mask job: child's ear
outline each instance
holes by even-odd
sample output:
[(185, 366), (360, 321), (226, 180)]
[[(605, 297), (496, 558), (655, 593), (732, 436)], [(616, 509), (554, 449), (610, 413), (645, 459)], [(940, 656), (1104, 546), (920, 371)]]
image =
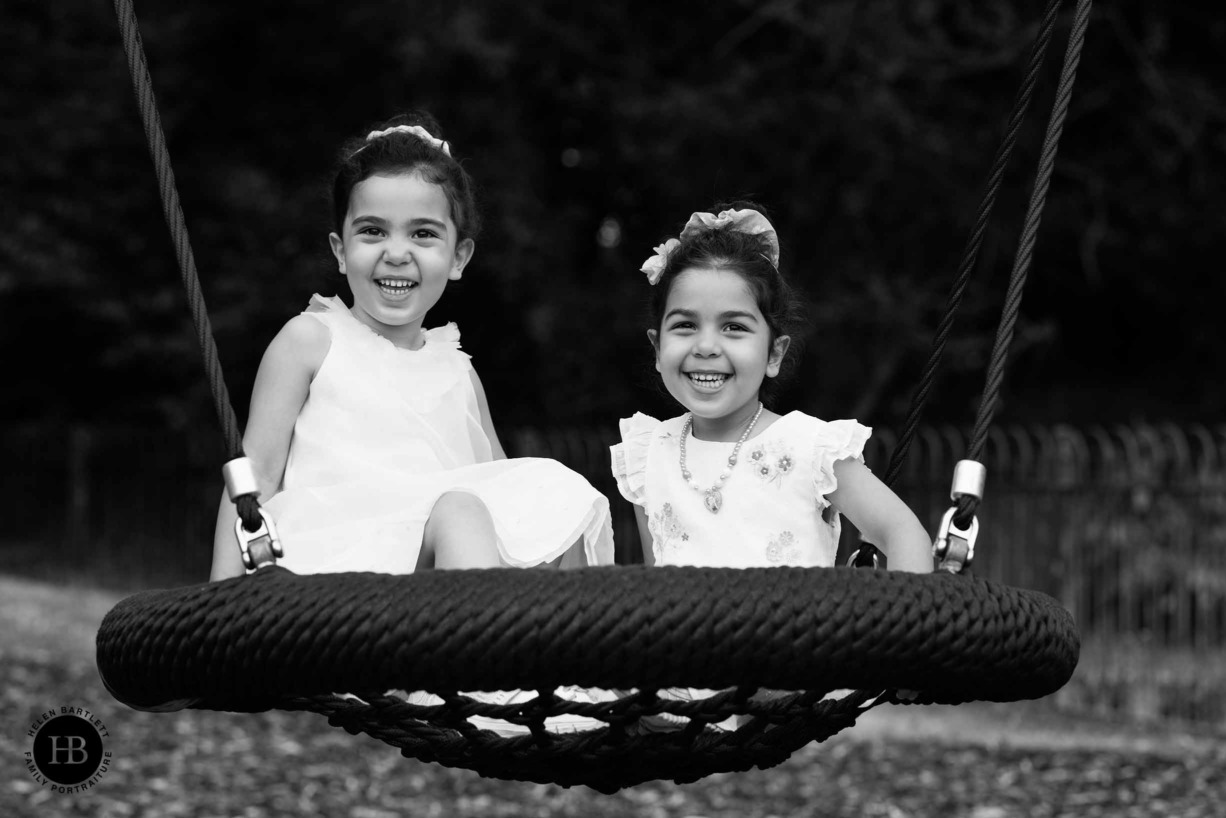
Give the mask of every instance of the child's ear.
[(655, 367), (658, 373), (660, 370), (659, 347), (659, 334), (657, 330), (653, 329), (648, 329), (646, 332), (655, 353)]
[(775, 339), (768, 357), (768, 362), (765, 373), (767, 377), (776, 377), (778, 374), (790, 343), (790, 336), (783, 335)]
[(339, 235), (334, 232), (329, 234), (329, 241), (331, 249), (338, 262), (339, 272), (343, 275), (346, 273), (345, 268), (343, 242)]
[(454, 255), (452, 268), (448, 276), (449, 280), (458, 280), (461, 278), (463, 269), (471, 259), (475, 251), (475, 243), (471, 238), (467, 238), (457, 243), (456, 249)]

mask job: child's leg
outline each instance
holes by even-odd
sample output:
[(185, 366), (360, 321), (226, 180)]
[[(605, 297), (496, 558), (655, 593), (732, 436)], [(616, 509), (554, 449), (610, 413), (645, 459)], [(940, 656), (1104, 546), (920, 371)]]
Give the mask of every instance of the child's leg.
[(585, 567), (587, 566), (586, 554), (584, 548), (583, 538), (579, 537), (564, 553), (547, 564), (551, 566), (560, 568), (564, 570)]
[(501, 564), (497, 544), (497, 536), (488, 509), (478, 497), (462, 491), (445, 492), (438, 498), (424, 527), (422, 547), (417, 568), (435, 568), (442, 569), (496, 567)]

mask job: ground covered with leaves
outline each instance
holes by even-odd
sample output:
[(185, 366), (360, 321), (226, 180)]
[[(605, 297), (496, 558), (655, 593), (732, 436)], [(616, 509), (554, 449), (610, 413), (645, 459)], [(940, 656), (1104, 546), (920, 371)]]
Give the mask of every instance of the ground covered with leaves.
[[(483, 779), (472, 773), (403, 759), (393, 747), (330, 728), (323, 718), (309, 713), (269, 713), (249, 716), (189, 711), (167, 714), (139, 713), (112, 701), (92, 666), (92, 630), (115, 597), (81, 589), (71, 590), (0, 580), (0, 710), (4, 715), (0, 752), (4, 760), (0, 807), (1, 816), (349, 816), (356, 818), (395, 816), (647, 816), (663, 818), (801, 816), (966, 816), (976, 818), (1067, 816), (1221, 816), (1226, 799), (1226, 740), (1212, 732), (1161, 724), (1140, 727), (1106, 723), (1055, 711), (1041, 703), (930, 708), (877, 708), (854, 729), (803, 751), (775, 769), (716, 776), (686, 786), (661, 781), (606, 796), (589, 790)], [(67, 705), (88, 708), (106, 724), (113, 763), (95, 787), (77, 794), (63, 795), (36, 783), (24, 767), (31, 723), (42, 711)]]

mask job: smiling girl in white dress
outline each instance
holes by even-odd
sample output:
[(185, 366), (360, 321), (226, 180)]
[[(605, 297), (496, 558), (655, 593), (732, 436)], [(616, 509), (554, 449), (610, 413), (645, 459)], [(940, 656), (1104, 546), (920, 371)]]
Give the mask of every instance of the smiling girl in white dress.
[[(292, 318), (271, 342), (257, 374), (244, 441), (245, 454), (253, 461), (264, 507), (278, 528), (284, 552), (282, 565), (298, 573), (349, 571), (409, 573), (419, 568), (524, 567), (554, 561), (591, 565), (612, 563), (612, 534), (607, 500), (582, 477), (554, 460), (535, 458), (506, 459), (493, 426), (481, 382), (460, 345), (460, 332), (454, 324), (427, 330), (422, 324), (450, 281), (459, 280), (473, 256), (478, 225), (471, 181), (428, 116), (411, 114), (344, 146), (333, 187), (334, 231), (329, 237), (332, 253), (354, 296), (350, 307), (337, 298), (313, 297), (306, 311)], [(216, 530), (212, 579), (220, 579), (244, 572), (234, 534), (235, 506), (223, 499)]]
[(780, 247), (774, 228), (759, 210), (747, 205), (717, 213), (694, 213), (678, 237), (661, 245), (642, 268), (653, 287), (651, 324), (647, 332), (655, 354), (655, 365), (668, 392), (687, 412), (663, 422), (640, 413), (621, 421), (621, 442), (612, 447), (612, 468), (621, 494), (635, 506), (645, 558), (649, 564), (721, 567), (833, 566), (840, 533), (840, 513), (848, 516), (867, 540), (884, 550), (890, 569), (917, 572), (932, 571), (929, 537), (911, 510), (864, 465), (861, 452), (872, 430), (852, 420), (825, 421), (796, 410), (782, 416), (764, 406), (760, 397), (766, 381), (777, 376), (785, 360), (798, 310), (795, 296), (779, 272)]

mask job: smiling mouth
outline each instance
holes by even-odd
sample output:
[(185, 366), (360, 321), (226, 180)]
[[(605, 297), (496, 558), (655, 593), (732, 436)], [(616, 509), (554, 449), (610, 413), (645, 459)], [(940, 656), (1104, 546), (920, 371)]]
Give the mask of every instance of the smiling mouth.
[(717, 390), (722, 387), (727, 380), (731, 375), (724, 373), (698, 372), (684, 373), (695, 387), (699, 389), (713, 391)]
[(375, 282), (382, 293), (389, 296), (399, 296), (407, 294), (418, 286), (417, 282), (407, 279), (376, 279)]

